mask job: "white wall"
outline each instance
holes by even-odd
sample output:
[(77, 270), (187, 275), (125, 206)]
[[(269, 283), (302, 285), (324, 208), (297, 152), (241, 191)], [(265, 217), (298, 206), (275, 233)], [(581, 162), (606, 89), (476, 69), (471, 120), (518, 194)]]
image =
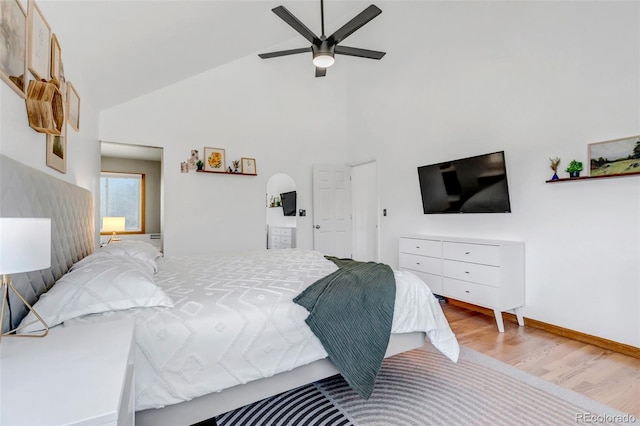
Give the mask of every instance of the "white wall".
[[(353, 62), (349, 76), (348, 137), (350, 144), (349, 161), (357, 161), (373, 152), (379, 161), (380, 207), (387, 208), (390, 216), (381, 218), (381, 259), (397, 267), (398, 236), (410, 233), (451, 235), (522, 240), (526, 243), (526, 316), (538, 320), (640, 347), (640, 176), (551, 184), (548, 157), (561, 156), (563, 171), (573, 157), (587, 164), (587, 143), (640, 134), (640, 4), (636, 2), (386, 2), (375, 35), (368, 34), (368, 45), (388, 48), (389, 54), (378, 63)], [(416, 168), (422, 165), (505, 149), (513, 213), (507, 214), (423, 215)]]
[[(316, 162), (344, 163), (346, 153), (346, 71), (334, 72), (331, 79), (315, 78), (311, 62), (295, 56), (271, 61), (261, 60), (255, 54), (103, 112), (101, 116), (100, 139), (106, 141), (164, 147), (164, 250), (167, 255), (216, 252), (228, 250), (261, 249), (265, 247), (265, 197), (268, 178), (276, 173), (286, 173), (296, 182), (299, 207), (311, 212), (311, 165)], [(256, 158), (258, 177), (197, 173), (180, 174), (180, 162), (188, 159), (191, 148), (203, 153), (203, 147), (225, 148), (227, 166), (240, 157)], [(297, 220), (297, 247), (312, 248), (312, 214)]]

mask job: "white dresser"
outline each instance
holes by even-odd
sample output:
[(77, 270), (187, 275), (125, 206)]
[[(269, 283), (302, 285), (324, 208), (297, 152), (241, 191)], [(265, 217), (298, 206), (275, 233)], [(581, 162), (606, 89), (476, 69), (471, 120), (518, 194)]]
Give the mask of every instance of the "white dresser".
[(289, 227), (277, 227), (269, 226), (269, 234), (268, 247), (271, 249), (296, 248), (296, 229)]
[(0, 425), (99, 425), (126, 426), (135, 424), (134, 385), (134, 322), (129, 320), (125, 320), (67, 327), (56, 327), (50, 330), (48, 335), (42, 338), (2, 337), (0, 351), (2, 408), (0, 412)]
[(513, 309), (521, 326), (524, 322), (521, 309), (524, 305), (525, 294), (524, 275), (524, 242), (433, 236), (406, 236), (399, 239), (399, 265), (401, 270), (409, 270), (423, 279), (435, 294), (459, 300), (494, 310), (497, 325), (500, 332), (504, 331), (502, 312)]

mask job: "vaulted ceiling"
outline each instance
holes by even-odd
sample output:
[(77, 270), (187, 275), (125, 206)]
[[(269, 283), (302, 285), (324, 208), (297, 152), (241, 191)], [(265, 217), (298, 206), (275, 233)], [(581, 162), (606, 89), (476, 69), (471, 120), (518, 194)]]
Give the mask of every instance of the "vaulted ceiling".
[[(283, 5), (315, 32), (320, 33), (320, 0), (259, 1), (177, 0), (41, 0), (37, 3), (60, 41), (66, 78), (70, 81), (82, 82), (82, 99), (100, 111), (240, 58), (270, 50), (275, 46), (289, 43), (293, 47), (306, 47), (307, 42), (270, 10), (274, 7)], [(326, 33), (330, 34), (371, 3), (362, 1), (326, 0), (325, 5)]]

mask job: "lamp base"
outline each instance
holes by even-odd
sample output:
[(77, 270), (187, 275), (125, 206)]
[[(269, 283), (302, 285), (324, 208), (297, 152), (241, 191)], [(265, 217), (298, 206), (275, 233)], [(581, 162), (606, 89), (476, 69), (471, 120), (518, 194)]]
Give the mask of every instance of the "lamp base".
[(112, 242), (116, 242), (121, 241), (121, 239), (116, 237), (116, 232), (114, 231), (111, 237), (107, 243), (108, 244)]
[[(3, 337), (25, 337), (32, 338), (43, 337), (47, 335), (49, 329), (47, 324), (33, 308), (17, 290), (13, 284), (9, 274), (3, 274), (2, 277), (1, 289), (2, 295), (2, 307), (0, 313), (0, 339)], [(32, 312), (37, 319), (31, 323), (12, 329), (5, 333), (1, 332), (4, 324), (5, 312), (5, 306), (7, 305), (8, 293), (9, 290), (13, 291), (23, 303), (27, 306), (28, 310)], [(39, 322), (44, 326), (44, 330), (39, 333), (41, 334), (17, 334), (16, 331), (33, 324)]]

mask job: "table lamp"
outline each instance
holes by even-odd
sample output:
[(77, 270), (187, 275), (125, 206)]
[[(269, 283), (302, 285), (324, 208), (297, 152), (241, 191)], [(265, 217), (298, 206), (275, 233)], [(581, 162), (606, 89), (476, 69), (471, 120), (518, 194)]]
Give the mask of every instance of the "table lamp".
[(120, 241), (120, 239), (116, 238), (116, 232), (121, 232), (125, 231), (125, 217), (114, 217), (104, 216), (102, 223), (102, 232), (113, 232), (111, 237), (107, 244), (116, 241)]
[[(0, 273), (2, 277), (1, 289), (2, 299), (2, 307), (0, 313), (0, 338), (5, 337), (44, 337), (48, 332), (48, 326), (44, 321), (13, 285), (10, 274), (39, 270), (51, 267), (51, 218), (0, 218)], [(5, 307), (7, 303), (9, 290), (15, 293), (18, 297), (34, 315), (38, 319), (24, 326), (30, 325), (37, 322), (41, 322), (45, 328), (41, 334), (21, 334), (13, 333), (22, 327), (12, 329), (5, 333), (2, 332), (5, 318)]]

